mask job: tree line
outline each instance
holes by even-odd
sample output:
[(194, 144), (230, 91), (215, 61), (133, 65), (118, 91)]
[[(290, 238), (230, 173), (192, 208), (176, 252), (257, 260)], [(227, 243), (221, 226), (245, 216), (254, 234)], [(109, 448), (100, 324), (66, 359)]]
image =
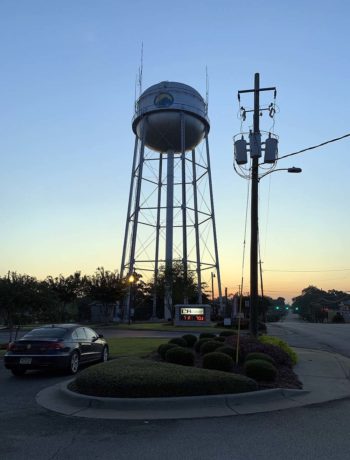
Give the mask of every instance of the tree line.
[[(91, 310), (90, 305), (95, 301), (105, 309), (111, 309), (118, 301), (121, 305), (129, 290), (130, 286), (128, 279), (120, 277), (117, 271), (106, 270), (102, 267), (98, 267), (93, 275), (84, 275), (79, 271), (67, 276), (61, 275), (54, 277), (49, 275), (43, 280), (39, 280), (35, 277), (10, 271), (0, 278), (0, 322), (9, 326), (39, 322), (85, 321), (90, 319)], [(153, 298), (156, 292), (157, 300), (157, 315), (160, 319), (163, 315), (165, 280), (168, 275), (164, 267), (161, 267), (157, 279), (157, 284), (152, 280), (146, 283), (140, 275), (136, 274), (134, 303), (135, 311), (135, 319), (147, 320), (152, 314)], [(185, 280), (181, 261), (176, 261), (171, 272), (173, 303), (182, 303), (185, 294), (190, 303), (197, 303), (198, 289), (192, 273), (188, 273)], [(208, 296), (203, 292), (203, 303), (209, 303)], [(204, 283), (201, 288), (205, 291), (206, 287)]]
[(292, 299), (293, 301), (292, 308), (305, 320), (313, 322), (323, 322), (328, 316), (328, 310), (338, 310), (342, 303), (350, 301), (350, 294), (346, 292), (333, 289), (326, 291), (311, 285), (304, 289), (303, 288), (301, 295)]

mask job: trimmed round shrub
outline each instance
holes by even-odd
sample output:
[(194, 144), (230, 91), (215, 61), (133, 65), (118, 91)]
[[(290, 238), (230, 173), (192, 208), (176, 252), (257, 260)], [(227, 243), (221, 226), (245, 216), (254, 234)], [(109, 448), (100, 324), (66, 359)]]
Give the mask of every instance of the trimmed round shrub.
[(214, 340), (209, 340), (201, 345), (200, 350), (200, 354), (203, 355), (213, 352), (222, 345), (221, 343)]
[(199, 338), (199, 339), (206, 338), (212, 338), (216, 337), (216, 334), (212, 333), (200, 333)]
[(231, 357), (232, 358), (234, 358), (235, 353), (235, 349), (233, 347), (226, 345), (225, 345), (217, 348), (216, 351), (217, 352), (223, 353)]
[(165, 360), (170, 363), (175, 364), (177, 364), (187, 366), (193, 366), (194, 364), (194, 355), (192, 351), (188, 349), (181, 347), (175, 347), (177, 348), (172, 348), (167, 351), (165, 355)]
[(228, 330), (226, 330), (221, 332), (220, 332), (219, 336), (222, 337), (227, 337), (234, 336), (236, 335), (236, 331), (230, 330), (232, 331)]
[(160, 345), (157, 350), (159, 355), (160, 355), (163, 360), (165, 360), (165, 355), (167, 351), (173, 348), (175, 348), (179, 346), (173, 343), (166, 343)]
[(224, 343), (226, 339), (226, 338), (221, 336), (217, 336), (216, 338), (215, 336), (213, 340), (219, 342)]
[(202, 366), (205, 369), (218, 370), (226, 372), (231, 372), (233, 369), (234, 362), (232, 358), (227, 355), (228, 354), (217, 352), (212, 352), (207, 354), (203, 357), (203, 361)]
[(244, 367), (245, 372), (247, 376), (255, 380), (260, 381), (271, 381), (275, 380), (278, 372), (275, 366), (268, 361), (259, 359), (249, 360), (245, 362)]
[(69, 384), (69, 390), (92, 396), (127, 398), (191, 396), (240, 393), (258, 390), (257, 383), (248, 377), (231, 373), (186, 366), (180, 366), (163, 362), (155, 362), (147, 359), (133, 358), (128, 357), (114, 360), (88, 367), (77, 374), (76, 379)]
[(255, 359), (264, 360), (274, 365), (276, 364), (274, 359), (269, 355), (265, 353), (255, 352), (247, 354), (245, 361), (253, 360)]
[(186, 341), (188, 347), (193, 347), (194, 345), (197, 341), (197, 337), (195, 335), (191, 334), (186, 334), (181, 337)]
[(200, 351), (200, 349), (203, 343), (207, 342), (211, 340), (210, 338), (204, 338), (200, 339), (195, 343), (194, 347), (195, 351), (199, 353)]
[(177, 337), (170, 339), (168, 343), (176, 344), (177, 345), (181, 347), (187, 347), (187, 343), (185, 339), (181, 337)]

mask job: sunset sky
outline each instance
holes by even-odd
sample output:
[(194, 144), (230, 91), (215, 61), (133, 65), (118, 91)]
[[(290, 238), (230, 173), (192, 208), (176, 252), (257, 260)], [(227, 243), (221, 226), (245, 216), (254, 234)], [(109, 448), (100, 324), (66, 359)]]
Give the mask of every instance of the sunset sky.
[[(275, 133), (280, 137), (279, 150), (282, 155), (350, 133), (349, 83), (350, 79), (349, 41), (349, 4), (346, 0), (322, 1), (296, 0), (292, 2), (264, 1), (239, 2), (234, 0), (123, 1), (111, 0), (0, 0), (0, 49), (1, 71), (0, 102), (0, 276), (10, 270), (43, 278), (47, 275), (70, 274), (76, 270), (90, 275), (99, 265), (111, 270), (119, 269), (124, 232), (134, 140), (131, 124), (135, 97), (135, 79), (140, 62), (141, 42), (144, 46), (143, 88), (165, 80), (178, 81), (194, 86), (204, 97), (206, 88), (205, 67), (209, 75), (209, 114), (211, 125), (209, 138), (222, 280), (229, 293), (237, 291), (241, 276), (247, 185), (233, 170), (233, 135), (239, 132), (237, 90), (253, 88), (255, 72), (260, 72), (261, 86), (276, 86), (279, 111), (275, 120)], [(280, 161), (278, 168), (301, 167), (304, 171), (296, 176), (278, 171), (260, 181), (260, 231), (265, 293), (273, 297), (282, 296), (289, 299), (311, 284), (323, 289), (350, 290), (350, 199), (350, 137), (341, 141)], [(244, 278), (245, 292), (249, 290), (249, 236), (248, 232)], [(263, 115), (261, 128), (270, 129), (271, 119)], [(251, 109), (253, 102), (248, 94), (243, 103)]]

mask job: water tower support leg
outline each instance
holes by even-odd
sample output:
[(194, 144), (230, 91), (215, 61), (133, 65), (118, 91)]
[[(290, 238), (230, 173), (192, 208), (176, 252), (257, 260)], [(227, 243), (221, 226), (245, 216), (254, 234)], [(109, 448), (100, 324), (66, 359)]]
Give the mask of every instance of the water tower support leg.
[(200, 251), (199, 227), (198, 210), (197, 184), (196, 163), (195, 148), (192, 151), (192, 172), (193, 180), (192, 182), (193, 186), (194, 208), (195, 231), (196, 253), (196, 266), (197, 280), (198, 300), (198, 304), (202, 304), (202, 297), (201, 274)]
[(209, 148), (208, 135), (205, 139), (206, 143), (207, 164), (209, 179), (209, 187), (211, 206), (213, 231), (214, 245), (216, 264), (216, 269), (218, 286), (219, 296), (220, 313), (223, 314), (222, 290), (221, 287), (221, 276), (220, 271), (219, 260), (217, 240), (216, 226), (215, 217), (214, 207), (213, 192), (212, 183), (211, 170), (210, 161)]
[(186, 164), (185, 141), (185, 119), (184, 114), (185, 113), (181, 112), (181, 157), (182, 179), (182, 227), (183, 249), (183, 257), (182, 262), (183, 266), (184, 290), (183, 296), (184, 300), (183, 299), (184, 304), (188, 304), (188, 294), (187, 290), (188, 272), (187, 247), (187, 208), (186, 185)]
[(161, 205), (162, 183), (162, 171), (163, 155), (161, 152), (159, 155), (159, 161), (158, 184), (157, 209), (156, 237), (155, 258), (154, 281), (153, 301), (152, 318), (150, 319), (157, 319), (157, 293), (158, 281), (159, 259), (159, 249), (160, 227), (160, 217)]
[(167, 154), (167, 197), (166, 220), (166, 271), (165, 290), (164, 313), (164, 318), (168, 319), (172, 318), (172, 280), (173, 258), (173, 214), (174, 210), (173, 206), (174, 196), (174, 152), (169, 151)]

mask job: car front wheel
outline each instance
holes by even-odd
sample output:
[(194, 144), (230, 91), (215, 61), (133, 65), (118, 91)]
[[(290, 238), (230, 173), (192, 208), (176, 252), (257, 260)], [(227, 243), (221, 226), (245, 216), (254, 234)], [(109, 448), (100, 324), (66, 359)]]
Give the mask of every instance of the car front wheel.
[(70, 374), (76, 374), (79, 368), (80, 361), (80, 357), (78, 352), (76, 351), (74, 351), (70, 357), (69, 366), (68, 370)]

